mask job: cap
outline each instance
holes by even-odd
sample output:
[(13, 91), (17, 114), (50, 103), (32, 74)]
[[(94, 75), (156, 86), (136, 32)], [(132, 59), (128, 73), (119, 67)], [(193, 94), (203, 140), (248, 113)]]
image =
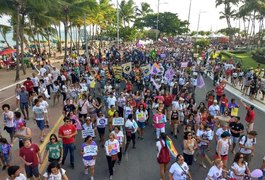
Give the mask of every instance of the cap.
[(216, 99), (212, 102), (217, 103), (217, 100)]
[(19, 170), (19, 166), (10, 166), (8, 169), (8, 175), (10, 176), (15, 175), (16, 171)]
[(180, 97), (179, 99), (180, 101), (184, 101), (184, 98)]
[(224, 131), (221, 135), (221, 137), (229, 137), (230, 135), (230, 133), (226, 131)]
[(17, 125), (18, 128), (20, 128), (24, 126), (24, 123), (23, 122), (19, 122)]
[(255, 136), (259, 134), (255, 131), (251, 131), (247, 134)]

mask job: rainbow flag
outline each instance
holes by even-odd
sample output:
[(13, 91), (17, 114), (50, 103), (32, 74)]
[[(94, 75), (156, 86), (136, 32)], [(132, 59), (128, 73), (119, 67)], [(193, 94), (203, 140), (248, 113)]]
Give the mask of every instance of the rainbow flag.
[(176, 158), (178, 154), (178, 153), (172, 141), (168, 136), (167, 139), (166, 143), (169, 150), (172, 156)]

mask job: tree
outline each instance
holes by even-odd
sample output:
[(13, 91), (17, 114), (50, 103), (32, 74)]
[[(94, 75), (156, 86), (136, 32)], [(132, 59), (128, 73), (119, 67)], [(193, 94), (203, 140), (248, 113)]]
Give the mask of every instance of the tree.
[[(162, 34), (174, 36), (178, 34), (180, 34), (187, 33), (188, 31), (187, 24), (189, 23), (186, 21), (181, 21), (176, 14), (169, 12), (159, 13), (159, 26), (160, 35), (162, 32)], [(134, 26), (141, 29), (146, 28), (156, 29), (157, 19), (157, 14), (149, 14), (142, 18), (138, 18), (135, 22)]]
[(122, 0), (119, 6), (119, 10), (120, 18), (122, 19), (123, 27), (125, 27), (127, 22), (127, 26), (129, 26), (129, 23), (132, 22), (135, 18), (134, 14), (136, 7), (134, 5), (134, 1), (132, 0), (128, 0), (126, 3), (126, 0)]
[(10, 46), (6, 37), (7, 33), (11, 32), (11, 27), (9, 26), (4, 25), (0, 24), (0, 33), (8, 47), (10, 47)]
[(137, 29), (134, 27), (130, 27), (126, 26), (128, 27), (122, 27), (120, 33), (120, 38), (122, 38), (124, 42), (131, 42), (135, 40), (136, 38), (137, 33)]
[(233, 18), (236, 14), (236, 10), (232, 9), (232, 5), (238, 5), (239, 1), (240, 0), (216, 0), (216, 7), (221, 6), (219, 5), (224, 5), (224, 11), (220, 12), (220, 15), (221, 13), (220, 19), (226, 19), (227, 24), (229, 29), (230, 28), (232, 27), (231, 22), (231, 18)]
[(142, 2), (139, 9), (137, 6), (136, 11), (136, 16), (143, 17), (147, 15), (148, 14), (153, 13), (153, 11), (150, 6), (151, 5), (145, 2)]

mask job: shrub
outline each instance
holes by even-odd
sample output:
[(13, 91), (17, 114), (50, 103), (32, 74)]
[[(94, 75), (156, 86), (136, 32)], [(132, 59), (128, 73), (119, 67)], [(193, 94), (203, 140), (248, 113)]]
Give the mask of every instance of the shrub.
[(265, 48), (261, 48), (256, 50), (252, 52), (251, 51), (252, 57), (255, 61), (256, 61), (261, 64), (265, 64)]

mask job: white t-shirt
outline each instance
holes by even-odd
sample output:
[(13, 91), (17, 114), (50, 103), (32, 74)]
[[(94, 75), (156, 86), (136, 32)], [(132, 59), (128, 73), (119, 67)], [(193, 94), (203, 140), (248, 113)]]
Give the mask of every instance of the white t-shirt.
[(44, 111), (44, 113), (48, 113), (47, 108), (48, 110), (49, 103), (48, 105), (47, 101), (43, 100), (44, 101), (40, 102), (40, 106), (43, 107)]
[[(247, 162), (244, 162), (243, 166), (241, 167), (235, 162), (231, 165), (231, 169), (233, 170), (237, 170), (237, 174), (240, 175), (244, 175), (246, 170), (247, 164)], [(231, 171), (230, 177), (232, 178), (236, 178), (238, 180), (243, 180), (244, 178), (245, 177), (237, 176), (235, 175), (234, 171)]]
[[(240, 144), (246, 147), (251, 147), (256, 144), (256, 138), (254, 139), (250, 139), (246, 136), (243, 136), (239, 142), (239, 144)], [(239, 151), (244, 154), (251, 154), (251, 150), (243, 148), (239, 148), (241, 149)], [(247, 141), (246, 139), (247, 137)], [(246, 144), (245, 142), (246, 140)]]
[(32, 77), (31, 80), (33, 82), (33, 86), (36, 87), (40, 86), (39, 85), (38, 82), (39, 84), (39, 78), (37, 77)]
[(127, 119), (129, 114), (133, 114), (133, 109), (129, 106), (124, 106), (124, 118)]
[[(13, 121), (14, 113), (12, 111), (8, 111), (8, 115), (7, 117), (4, 112), (3, 114), (2, 112), (2, 117), (5, 124), (5, 126), (10, 127), (14, 127), (14, 119)], [(10, 116), (11, 118), (11, 120), (8, 119), (8, 116)]]
[(42, 78), (47, 71), (45, 68), (40, 68), (39, 73), (40, 71), (40, 76), (42, 76)]
[[(201, 138), (202, 139), (209, 140), (208, 137), (207, 132), (205, 131), (201, 131), (203, 130), (198, 129), (196, 133), (196, 136)], [(198, 146), (207, 145), (208, 145), (208, 143), (201, 141), (200, 141), (198, 145)]]
[(125, 128), (131, 129), (134, 130), (132, 133), (136, 133), (137, 129), (137, 122), (136, 124), (135, 120), (130, 121), (132, 120), (127, 120), (125, 123)]
[(175, 162), (176, 163), (172, 164), (169, 170), (169, 171), (173, 176), (173, 180), (185, 180), (187, 179), (187, 175), (189, 168), (187, 164), (185, 163), (187, 162), (183, 162), (183, 164), (181, 166)]
[(209, 171), (205, 180), (209, 180), (208, 176), (212, 178), (214, 180), (219, 180), (222, 176), (222, 169), (223, 168), (219, 169), (215, 166), (212, 166)]
[(147, 110), (141, 111), (137, 110), (136, 113), (136, 120), (140, 122), (145, 122), (147, 120), (147, 116), (148, 114)]
[[(51, 173), (49, 176), (48, 180), (62, 180), (62, 176), (65, 175), (65, 171), (66, 172), (62, 167), (60, 172), (60, 169), (58, 173), (58, 174), (55, 175)], [(46, 171), (43, 176), (46, 177), (48, 177), (48, 173)]]
[(117, 133), (114, 131), (111, 132), (115, 135), (115, 136), (118, 141), (119, 141), (120, 145), (123, 143), (124, 135), (122, 131), (121, 130)]
[(230, 130), (226, 129), (228, 130), (224, 130), (223, 128), (219, 128), (215, 131), (217, 132), (215, 133), (218, 138), (219, 141), (221, 139), (221, 135), (226, 131), (230, 133)]
[(111, 97), (108, 97), (107, 100), (108, 108), (112, 107), (110, 106), (113, 105), (115, 106), (117, 100), (115, 96)]
[(119, 141), (116, 139), (115, 139), (112, 141), (108, 140), (106, 141), (104, 146), (105, 146), (106, 155), (109, 156), (117, 154), (117, 153), (121, 151), (120, 150)]
[(220, 108), (219, 105), (214, 105), (214, 104), (210, 106), (209, 109), (209, 113), (213, 116), (217, 116), (218, 114), (216, 113), (220, 112)]
[[(15, 180), (27, 180), (27, 179), (24, 174), (20, 173), (19, 176), (14, 179)], [(6, 178), (6, 180), (11, 180), (8, 178)]]

